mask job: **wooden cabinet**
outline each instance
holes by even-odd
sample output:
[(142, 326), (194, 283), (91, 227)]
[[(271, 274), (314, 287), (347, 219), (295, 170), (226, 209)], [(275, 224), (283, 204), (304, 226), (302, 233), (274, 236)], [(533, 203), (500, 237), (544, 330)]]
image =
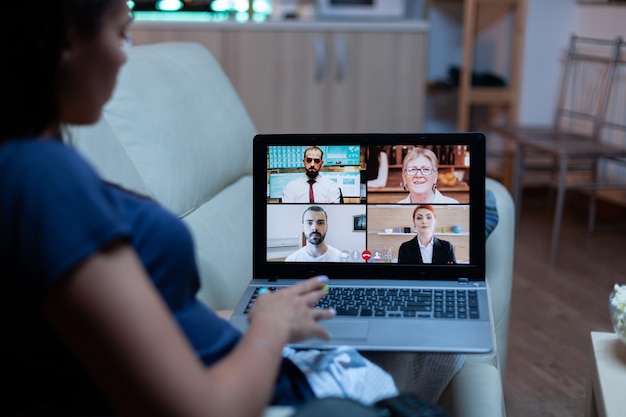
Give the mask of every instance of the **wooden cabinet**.
[(280, 133), (397, 132), (414, 132), (423, 129), (428, 25), (420, 21), (399, 23), (291, 22), (250, 24), (188, 24), (168, 22), (155, 23), (137, 21), (130, 33), (135, 44), (169, 41), (194, 41), (205, 45), (220, 62), (238, 92), (258, 131), (264, 133)]
[(229, 45), (228, 74), (244, 103), (258, 131), (263, 133), (300, 132), (317, 132), (326, 119), (326, 110), (322, 104), (327, 93), (324, 82), (328, 75), (326, 66), (321, 66), (326, 57), (324, 33), (244, 32), (238, 31), (230, 34)]
[(234, 54), (229, 61), (231, 78), (259, 131), (279, 133), (288, 132), (356, 132), (419, 131), (423, 124), (425, 33), (413, 33), (328, 32), (324, 31), (264, 32), (253, 33), (238, 31), (231, 34), (228, 51)]
[(129, 32), (129, 36), (134, 45), (140, 45), (164, 42), (183, 41), (200, 43), (208, 49), (220, 63), (223, 59), (223, 48), (225, 32), (220, 30), (212, 30), (201, 26), (195, 25), (186, 26), (182, 25), (164, 25), (159, 23), (151, 22), (135, 22)]

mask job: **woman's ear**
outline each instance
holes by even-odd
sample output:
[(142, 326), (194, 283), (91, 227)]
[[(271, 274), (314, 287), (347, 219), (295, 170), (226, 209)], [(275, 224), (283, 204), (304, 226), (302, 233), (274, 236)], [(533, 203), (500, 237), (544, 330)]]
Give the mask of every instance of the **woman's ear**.
[(61, 66), (66, 66), (72, 62), (75, 56), (77, 50), (78, 44), (78, 39), (76, 31), (72, 28), (70, 28), (66, 36), (64, 44), (61, 50), (60, 63)]
[(61, 54), (59, 64), (61, 68), (67, 68), (72, 61), (73, 54), (71, 50), (71, 49), (64, 47), (61, 52)]

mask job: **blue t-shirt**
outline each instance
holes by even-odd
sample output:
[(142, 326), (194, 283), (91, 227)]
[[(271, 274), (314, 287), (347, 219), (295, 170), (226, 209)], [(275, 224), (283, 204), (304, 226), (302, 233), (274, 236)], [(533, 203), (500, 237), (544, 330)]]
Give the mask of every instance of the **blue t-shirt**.
[[(111, 408), (43, 318), (41, 304), (43, 296), (86, 258), (111, 242), (121, 239), (128, 241), (137, 252), (146, 270), (205, 365), (210, 365), (228, 353), (240, 339), (240, 333), (197, 299), (199, 280), (191, 235), (182, 222), (150, 199), (135, 195), (103, 181), (75, 151), (58, 140), (18, 140), (0, 145), (0, 267), (2, 289), (0, 293), (0, 323), (3, 341), (0, 345), (0, 382), (4, 387), (0, 399), (3, 409), (12, 404), (19, 410), (47, 414), (93, 414), (110, 412)], [(284, 363), (273, 401), (277, 404), (294, 404), (312, 396), (304, 377), (291, 363)]]

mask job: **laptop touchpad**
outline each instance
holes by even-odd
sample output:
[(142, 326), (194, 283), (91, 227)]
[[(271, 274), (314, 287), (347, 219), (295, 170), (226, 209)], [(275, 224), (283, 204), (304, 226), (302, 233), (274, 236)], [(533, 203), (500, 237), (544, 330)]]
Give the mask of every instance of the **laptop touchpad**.
[(331, 339), (367, 339), (369, 324), (367, 321), (357, 321), (353, 320), (349, 321), (336, 319), (328, 321), (322, 323), (323, 327), (329, 332)]

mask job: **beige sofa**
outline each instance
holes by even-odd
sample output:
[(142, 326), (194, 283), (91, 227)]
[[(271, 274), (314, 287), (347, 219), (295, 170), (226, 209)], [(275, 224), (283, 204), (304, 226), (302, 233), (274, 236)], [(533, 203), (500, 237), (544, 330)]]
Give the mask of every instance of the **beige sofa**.
[[(255, 129), (232, 85), (210, 53), (200, 45), (189, 43), (166, 43), (128, 48), (129, 61), (123, 69), (113, 98), (106, 107), (103, 117), (96, 126), (69, 129), (69, 137), (107, 179), (149, 196), (180, 216), (192, 231), (197, 247), (197, 259), (202, 277), (202, 286), (199, 297), (215, 309), (232, 309), (251, 277), (252, 242), (251, 185), (251, 142)], [(496, 194), (500, 221), (487, 243), (487, 274), (495, 320), (497, 351), (492, 354), (471, 356), (443, 395), (442, 405), (458, 417), (505, 417), (502, 382), (506, 355), (513, 258), (513, 205), (509, 194), (501, 184), (489, 179), (486, 186)], [(266, 414), (273, 417), (290, 414), (291, 409), (271, 407)]]

